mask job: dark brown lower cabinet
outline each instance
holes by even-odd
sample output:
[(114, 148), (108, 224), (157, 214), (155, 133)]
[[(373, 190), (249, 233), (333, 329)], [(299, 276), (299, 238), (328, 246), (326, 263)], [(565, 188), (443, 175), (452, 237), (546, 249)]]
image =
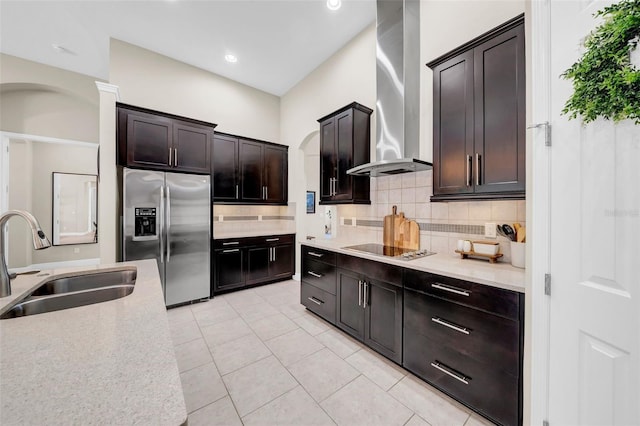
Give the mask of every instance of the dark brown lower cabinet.
[(214, 294), (242, 288), (291, 278), (295, 271), (295, 234), (261, 237), (253, 237), (233, 239), (214, 240), (214, 279), (212, 293)]
[(372, 279), (366, 276), (342, 269), (338, 269), (336, 325), (348, 333), (362, 341), (370, 347), (388, 358), (398, 363), (402, 363), (402, 287)]

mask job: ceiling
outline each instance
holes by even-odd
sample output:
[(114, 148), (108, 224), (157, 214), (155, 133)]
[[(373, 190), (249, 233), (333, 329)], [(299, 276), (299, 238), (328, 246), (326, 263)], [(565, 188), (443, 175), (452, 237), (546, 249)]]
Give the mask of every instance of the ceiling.
[[(196, 1), (180, 0), (114, 1), (96, 0), (70, 1), (48, 0), (40, 1), (0, 0), (0, 52), (109, 81), (109, 39), (114, 38), (139, 46), (278, 96), (283, 94), (375, 20), (375, 2), (371, 0), (342, 0), (342, 7), (336, 11), (328, 10), (325, 0), (202, 0)], [(228, 52), (238, 57), (237, 63), (228, 63), (224, 58)], [(52, 45), (62, 46), (56, 50)]]

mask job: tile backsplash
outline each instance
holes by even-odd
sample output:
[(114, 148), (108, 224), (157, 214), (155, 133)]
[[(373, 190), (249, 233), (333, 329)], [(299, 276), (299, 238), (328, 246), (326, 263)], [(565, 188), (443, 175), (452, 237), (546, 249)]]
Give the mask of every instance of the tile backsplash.
[(238, 234), (254, 232), (295, 233), (295, 215), (296, 203), (291, 202), (286, 206), (262, 206), (240, 205), (221, 205), (217, 204), (213, 205), (214, 235), (215, 238), (223, 238), (230, 234)]
[[(338, 205), (338, 213), (340, 226), (339, 237), (362, 236), (362, 232), (369, 232), (376, 242), (382, 243), (382, 220), (384, 216), (392, 213), (392, 206), (397, 204), (399, 213), (403, 212), (407, 218), (415, 220), (420, 224), (421, 248), (441, 253), (454, 253), (458, 239), (484, 240), (484, 223), (489, 222), (512, 224), (518, 222), (525, 227), (525, 200), (442, 202), (429, 202), (433, 192), (432, 171), (419, 172), (385, 177), (371, 178), (371, 205)], [(500, 243), (504, 261), (510, 261), (510, 251), (509, 242), (506, 238), (499, 236), (496, 240)], [(357, 225), (352, 227), (354, 217)]]

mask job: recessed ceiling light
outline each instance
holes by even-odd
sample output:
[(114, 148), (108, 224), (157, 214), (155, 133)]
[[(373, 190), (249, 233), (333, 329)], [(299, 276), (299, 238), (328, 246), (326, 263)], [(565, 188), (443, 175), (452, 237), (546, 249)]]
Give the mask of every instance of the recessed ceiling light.
[(235, 55), (231, 54), (226, 54), (225, 56), (225, 60), (228, 62), (232, 63), (236, 63), (238, 59), (237, 58)]
[(341, 0), (327, 0), (327, 2), (326, 4), (328, 9), (334, 11), (340, 9), (341, 5)]

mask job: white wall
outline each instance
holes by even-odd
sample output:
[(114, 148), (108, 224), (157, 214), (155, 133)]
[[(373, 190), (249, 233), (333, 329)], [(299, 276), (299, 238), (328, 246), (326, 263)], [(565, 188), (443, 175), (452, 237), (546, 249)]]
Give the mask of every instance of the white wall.
[(110, 83), (118, 86), (121, 94), (121, 102), (218, 124), (216, 131), (225, 132), (280, 143), (280, 101), (278, 97), (139, 47), (112, 38), (110, 54)]

